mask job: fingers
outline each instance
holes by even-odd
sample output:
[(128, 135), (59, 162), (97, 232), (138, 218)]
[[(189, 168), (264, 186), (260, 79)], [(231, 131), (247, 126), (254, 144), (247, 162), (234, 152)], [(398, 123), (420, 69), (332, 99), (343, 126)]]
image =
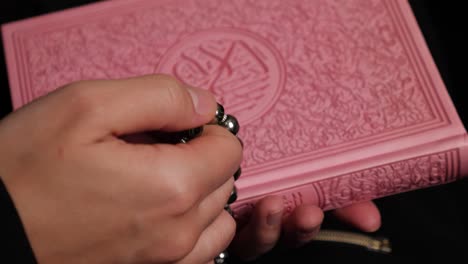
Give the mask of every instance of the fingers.
[(380, 213), (376, 205), (372, 202), (364, 202), (362, 203), (358, 203), (344, 208), (336, 209), (333, 213), (336, 217), (342, 221), (347, 223), (363, 231), (368, 232), (373, 232), (379, 229), (381, 224), (381, 218)]
[[(321, 225), (324, 219), (324, 213), (321, 208), (313, 205), (301, 205), (295, 208), (295, 210), (276, 225), (268, 225), (268, 220), (269, 212), (280, 209), (283, 205), (282, 200), (278, 197), (271, 196), (262, 199), (256, 206), (249, 222), (244, 228), (240, 230), (231, 245), (232, 252), (240, 258), (244, 260), (252, 260), (262, 255), (270, 250), (277, 244), (281, 234), (281, 242), (282, 246), (291, 247), (298, 247), (313, 240), (315, 236), (320, 230)], [(375, 231), (380, 225), (380, 215), (378, 210), (374, 203), (370, 202), (366, 202), (339, 209), (334, 211), (336, 217), (365, 231)]]
[(219, 188), (208, 196), (200, 203), (198, 207), (194, 209), (192, 213), (195, 214), (195, 220), (200, 222), (202, 229), (207, 228), (218, 216), (221, 211), (224, 210), (224, 207), (227, 202), (232, 191), (234, 186), (234, 180), (232, 176), (229, 180)]
[(136, 145), (120, 144), (113, 149), (108, 147), (113, 154), (115, 160), (120, 160), (122, 164), (128, 164), (131, 160), (132, 166), (124, 165), (121, 169), (125, 171), (131, 169), (130, 173), (135, 174), (140, 173), (150, 179), (156, 179), (153, 175), (159, 175), (158, 182), (159, 185), (163, 184), (168, 188), (177, 188), (175, 191), (185, 196), (192, 195), (195, 200), (199, 201), (217, 189), (222, 185), (231, 179), (238, 168), (242, 160), (242, 148), (238, 140), (224, 128), (217, 126), (206, 126), (202, 135), (190, 141), (186, 144), (168, 145), (164, 144), (154, 145)]
[(95, 136), (100, 137), (108, 135), (121, 135), (151, 130), (181, 130), (196, 127), (206, 123), (212, 119), (216, 109), (216, 103), (214, 97), (206, 90), (188, 87), (180, 83), (173, 78), (163, 75), (149, 75), (140, 77), (118, 80), (108, 80), (86, 81), (72, 84), (61, 93), (71, 109), (86, 127), (86, 131), (94, 128)]
[(243, 260), (252, 260), (262, 255), (270, 250), (274, 247), (280, 236), (281, 232), (281, 224), (283, 215), (284, 207), (282, 198), (277, 196), (270, 196), (265, 198), (264, 198), (257, 203), (249, 223), (245, 226), (243, 228), (236, 237), (231, 246), (233, 253)]
[(204, 230), (192, 251), (177, 264), (209, 263), (212, 263), (212, 260), (220, 253), (226, 249), (234, 236), (235, 232), (236, 225), (234, 220), (227, 212), (223, 211), (210, 226)]
[(187, 144), (182, 144), (178, 146), (183, 149), (185, 155), (172, 158), (175, 160), (185, 160), (185, 163), (191, 167), (191, 172), (198, 176), (187, 179), (187, 184), (189, 184), (195, 189), (204, 192), (211, 192), (223, 184), (228, 180), (232, 180), (234, 174), (240, 166), (242, 159), (242, 147), (238, 140), (224, 128), (217, 126), (206, 126), (202, 136), (194, 139)]
[(285, 243), (289, 246), (300, 246), (312, 240), (314, 236), (318, 233), (324, 217), (324, 213), (319, 207), (311, 205), (299, 205), (294, 211), (287, 219), (284, 225), (284, 231)]
[(252, 216), (248, 224), (241, 230), (238, 233), (231, 245), (232, 252), (240, 258), (249, 261), (259, 257), (272, 249), (276, 246), (281, 236), (281, 243), (285, 246), (289, 247), (294, 246), (299, 246), (312, 240), (319, 230), (324, 217), (324, 213), (319, 207), (310, 205), (302, 205), (297, 207), (290, 215), (285, 218), (283, 216), (283, 202), (280, 197), (272, 196), (264, 198), (257, 203)]

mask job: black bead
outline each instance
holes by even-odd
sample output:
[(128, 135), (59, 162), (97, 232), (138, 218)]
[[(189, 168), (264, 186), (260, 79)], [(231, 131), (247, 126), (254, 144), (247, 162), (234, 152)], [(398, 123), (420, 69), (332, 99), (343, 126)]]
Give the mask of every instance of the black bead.
[(200, 135), (203, 131), (203, 126), (202, 126), (179, 132), (176, 133), (176, 137), (179, 138), (179, 142), (182, 143), (186, 143), (191, 140)]
[(226, 119), (222, 122), (221, 123), (220, 125), (228, 129), (231, 133), (235, 135), (238, 133), (239, 129), (239, 124), (237, 120), (234, 116), (230, 115), (226, 115)]
[(234, 203), (237, 199), (237, 190), (235, 186), (234, 186), (228, 201), (227, 203), (230, 204)]
[(215, 264), (227, 264), (228, 254), (225, 250), (224, 252), (220, 253), (214, 260)]
[(233, 176), (234, 176), (235, 181), (237, 181), (239, 178), (242, 172), (241, 168), (239, 167), (237, 171), (235, 172)]
[(217, 103), (217, 109), (215, 113), (214, 119), (209, 123), (212, 124), (220, 124), (223, 120), (225, 117), (225, 112), (224, 108), (221, 104)]
[(199, 126), (201, 127), (195, 127), (197, 128), (190, 129), (186, 131), (186, 136), (190, 139), (192, 139), (200, 135), (203, 131), (203, 126)]

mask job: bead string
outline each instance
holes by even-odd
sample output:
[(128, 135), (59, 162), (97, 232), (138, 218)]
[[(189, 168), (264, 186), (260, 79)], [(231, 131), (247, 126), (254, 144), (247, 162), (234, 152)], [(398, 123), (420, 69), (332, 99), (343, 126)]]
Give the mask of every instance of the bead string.
[[(218, 103), (214, 119), (206, 125), (218, 125), (225, 128), (230, 132), (236, 136), (240, 128), (237, 120), (233, 115), (225, 114), (224, 107)], [(180, 132), (173, 133), (168, 136), (161, 135), (157, 135), (158, 138), (170, 143), (181, 143), (185, 144), (192, 139), (200, 135), (203, 131), (203, 126)], [(237, 190), (235, 186), (234, 186), (229, 198), (224, 208), (232, 217), (234, 213), (230, 207), (230, 204), (234, 203), (237, 199)], [(227, 264), (228, 259), (229, 255), (226, 251), (222, 251), (214, 260), (215, 264)], [(239, 169), (235, 172), (233, 176), (236, 182), (240, 176), (242, 172), (240, 166)], [(243, 142), (237, 136), (242, 146), (243, 146)]]

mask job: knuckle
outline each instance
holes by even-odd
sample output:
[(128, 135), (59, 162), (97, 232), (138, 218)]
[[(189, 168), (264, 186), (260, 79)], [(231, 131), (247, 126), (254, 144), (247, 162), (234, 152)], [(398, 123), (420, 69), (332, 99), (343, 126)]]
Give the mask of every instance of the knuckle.
[(164, 90), (162, 90), (162, 95), (166, 101), (167, 102), (179, 105), (179, 104), (184, 103), (186, 102), (187, 98), (187, 94), (185, 90), (179, 84), (175, 84), (171, 82), (164, 82), (162, 86), (160, 87)]
[(193, 172), (189, 166), (182, 166), (177, 162), (175, 163), (171, 162), (173, 155), (179, 155), (179, 152), (174, 152), (177, 154), (171, 154), (171, 151), (168, 151), (166, 156), (169, 159), (164, 159), (164, 161), (158, 161), (159, 165), (157, 171), (152, 171), (148, 173), (156, 173), (158, 176), (158, 181), (149, 180), (148, 184), (152, 189), (157, 190), (157, 192), (151, 191), (159, 196), (163, 196), (170, 213), (175, 216), (186, 213), (196, 205), (201, 195), (194, 184), (196, 180), (193, 176)]
[(161, 95), (166, 97), (165, 99), (171, 100), (175, 100), (169, 102), (175, 102), (185, 96), (184, 89), (182, 83), (180, 82), (175, 78), (169, 75), (161, 74), (157, 74), (155, 75), (150, 75), (147, 77), (151, 81), (155, 82), (158, 85), (154, 85), (161, 88), (163, 93), (165, 94)]
[(159, 74), (155, 75), (149, 78), (154, 78), (155, 82), (157, 83), (156, 87), (159, 87), (158, 94), (162, 101), (167, 103), (170, 105), (175, 105), (179, 106), (180, 110), (188, 110), (183, 107), (187, 107), (191, 105), (191, 99), (186, 89), (183, 84), (173, 77), (168, 75)]
[(93, 90), (90, 85), (88, 85), (86, 81), (81, 81), (68, 85), (64, 89), (66, 100), (64, 100), (67, 104), (69, 109), (75, 114), (81, 116), (81, 117), (90, 115), (96, 112), (102, 103), (97, 96), (97, 95)]
[(197, 201), (197, 198), (193, 191), (195, 190), (191, 190), (186, 183), (182, 183), (175, 184), (170, 188), (169, 193), (171, 203), (171, 207), (173, 208), (175, 214), (182, 214), (190, 210), (194, 206)]
[(173, 251), (170, 257), (173, 260), (178, 260), (182, 259), (190, 253), (194, 248), (198, 239), (198, 235), (192, 230), (187, 228), (177, 232), (176, 232), (169, 243), (169, 249), (173, 250)]

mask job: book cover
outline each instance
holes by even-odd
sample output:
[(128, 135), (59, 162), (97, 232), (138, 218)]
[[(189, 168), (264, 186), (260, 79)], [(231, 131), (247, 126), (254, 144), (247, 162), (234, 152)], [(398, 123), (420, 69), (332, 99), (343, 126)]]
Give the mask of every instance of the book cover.
[(236, 0), (232, 1), (208, 0), (116, 0), (107, 1), (2, 25), (2, 30), (13, 105), (17, 108), (69, 82), (85, 79), (118, 78), (155, 73), (169, 74), (188, 84), (209, 89), (225, 107), (227, 112), (237, 117), (241, 125), (239, 136), (244, 142), (243, 174), (237, 183), (238, 201), (232, 205), (236, 217), (241, 220), (248, 216), (258, 199), (269, 194), (282, 195), (287, 211), (302, 203), (317, 204), (326, 211), (362, 201), (451, 182), (468, 175), (468, 139), (407, 1), (363, 0), (338, 1), (322, 0)]

